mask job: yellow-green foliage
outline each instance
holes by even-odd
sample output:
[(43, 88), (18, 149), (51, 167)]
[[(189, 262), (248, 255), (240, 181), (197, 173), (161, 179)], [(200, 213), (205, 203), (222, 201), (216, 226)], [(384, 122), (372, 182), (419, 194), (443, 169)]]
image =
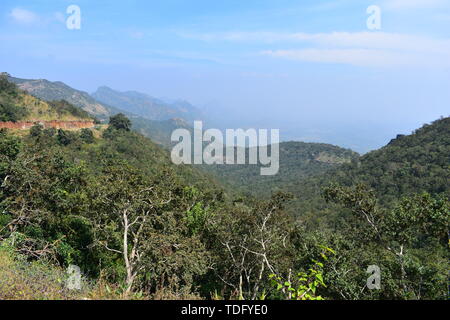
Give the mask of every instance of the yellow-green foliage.
[(46, 121), (56, 120), (65, 121), (69, 121), (86, 120), (75, 116), (69, 113), (58, 113), (56, 109), (46, 102), (36, 98), (28, 94), (23, 93), (18, 96), (17, 105), (23, 106), (28, 112), (28, 114), (24, 120), (25, 121), (33, 121), (37, 120)]
[(17, 88), (17, 86), (9, 81), (4, 75), (0, 75), (0, 121), (49, 121), (53, 120), (66, 121), (86, 120), (92, 118), (85, 111), (72, 105), (65, 101), (53, 101), (47, 102), (37, 98)]

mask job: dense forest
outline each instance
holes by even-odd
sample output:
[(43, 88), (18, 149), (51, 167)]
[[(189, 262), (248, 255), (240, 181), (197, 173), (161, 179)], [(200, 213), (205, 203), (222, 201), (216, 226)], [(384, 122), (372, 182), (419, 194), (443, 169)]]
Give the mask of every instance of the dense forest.
[[(355, 160), (360, 156), (357, 153), (351, 150), (332, 145), (319, 143), (310, 143), (290, 141), (291, 142), (281, 142), (279, 145), (280, 168), (278, 174), (271, 176), (261, 176), (260, 171), (261, 164), (247, 164), (241, 165), (237, 164), (229, 166), (219, 165), (204, 165), (202, 169), (219, 177), (223, 183), (233, 189), (245, 194), (264, 197), (270, 196), (274, 192), (284, 190), (290, 190), (291, 185), (300, 183), (310, 177), (316, 176), (325, 173), (330, 169)], [(247, 159), (250, 151), (247, 147), (245, 153)]]
[[(109, 125), (80, 130), (57, 130), (36, 125), (24, 135), (6, 130), (0, 130), (0, 299), (291, 299), (295, 300), (338, 299), (447, 299), (448, 254), (450, 122), (448, 117), (425, 126), (409, 136), (399, 137), (384, 148), (360, 157), (353, 152), (335, 147), (290, 143), (284, 145), (286, 169), (262, 191), (246, 192), (244, 182), (253, 180), (240, 179), (233, 188), (234, 178), (211, 174), (192, 166), (174, 166), (166, 150), (132, 129), (132, 119), (122, 114), (109, 116)], [(14, 121), (26, 116), (27, 107), (12, 103), (22, 92), (5, 77), (0, 77), (0, 120)], [(81, 290), (69, 290), (66, 285), (66, 267), (77, 265), (83, 273)], [(80, 115), (82, 111), (68, 102), (47, 102), (34, 98), (67, 114)], [(381, 288), (368, 288), (369, 266), (377, 266), (381, 273)]]
[(385, 206), (390, 207), (400, 198), (423, 192), (450, 196), (450, 161), (450, 117), (439, 119), (416, 130), (410, 135), (399, 135), (384, 147), (361, 156), (349, 150), (326, 144), (295, 142), (281, 142), (280, 147), (280, 171), (276, 176), (260, 177), (258, 165), (208, 166), (203, 169), (216, 175), (225, 183), (239, 189), (242, 193), (264, 198), (274, 192), (283, 191), (293, 193), (294, 199), (287, 207), (290, 212), (297, 217), (310, 222), (319, 220), (325, 216), (326, 223), (331, 221), (327, 212), (335, 211), (339, 208), (323, 201), (323, 189), (331, 184), (347, 186), (365, 184), (376, 193), (378, 201)]

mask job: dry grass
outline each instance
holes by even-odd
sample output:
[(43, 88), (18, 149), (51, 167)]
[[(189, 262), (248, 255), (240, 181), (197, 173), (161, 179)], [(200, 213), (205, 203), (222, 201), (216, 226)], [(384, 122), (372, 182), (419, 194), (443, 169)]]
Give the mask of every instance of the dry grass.
[(22, 106), (26, 108), (29, 113), (27, 117), (22, 120), (25, 121), (49, 121), (53, 120), (64, 121), (69, 121), (86, 120), (67, 114), (61, 115), (57, 113), (54, 109), (50, 107), (48, 103), (32, 96), (28, 94), (23, 94), (17, 104)]
[(45, 262), (37, 261), (30, 262), (26, 261), (25, 257), (16, 253), (10, 247), (4, 246), (0, 243), (0, 300), (145, 300), (149, 299), (160, 300), (198, 300), (202, 299), (198, 295), (187, 292), (181, 292), (175, 293), (167, 289), (163, 289), (159, 290), (150, 297), (142, 294), (132, 294), (125, 296), (122, 289), (117, 285), (112, 285), (105, 280), (102, 276), (95, 282), (89, 281), (84, 277), (82, 281), (81, 290), (69, 290), (66, 286), (68, 275), (64, 269), (49, 264)]
[(66, 285), (67, 275), (64, 270), (41, 262), (30, 262), (26, 261), (21, 257), (16, 255), (10, 251), (0, 247), (0, 300), (114, 300), (125, 298), (119, 294), (119, 290), (103, 281), (99, 281), (95, 284), (83, 281), (81, 290), (69, 290)]

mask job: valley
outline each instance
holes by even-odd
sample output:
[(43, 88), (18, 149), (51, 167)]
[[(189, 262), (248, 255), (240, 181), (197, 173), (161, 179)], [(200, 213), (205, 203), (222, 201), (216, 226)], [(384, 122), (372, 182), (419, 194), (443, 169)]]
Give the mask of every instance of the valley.
[[(260, 176), (261, 165), (176, 165), (171, 160), (167, 138), (175, 128), (188, 127), (185, 120), (153, 120), (98, 102), (88, 95), (60, 83), (43, 80), (21, 80), (3, 75), (0, 81), (0, 228), (0, 299), (272, 299), (329, 300), (350, 299), (445, 299), (447, 295), (448, 252), (448, 230), (450, 215), (450, 118), (444, 117), (415, 130), (412, 134), (399, 136), (382, 148), (363, 155), (334, 145), (293, 141), (279, 143), (280, 167), (278, 175)], [(64, 284), (64, 269), (74, 264), (83, 270), (82, 291), (72, 292)], [(382, 291), (367, 288), (367, 267), (375, 264), (381, 269), (383, 282)], [(246, 148), (242, 152), (247, 155), (253, 150)]]

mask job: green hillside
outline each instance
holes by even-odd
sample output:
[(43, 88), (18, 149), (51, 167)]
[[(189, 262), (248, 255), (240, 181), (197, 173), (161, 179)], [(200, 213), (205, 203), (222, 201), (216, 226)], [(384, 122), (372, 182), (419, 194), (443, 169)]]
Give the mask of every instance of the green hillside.
[[(296, 142), (292, 141), (279, 143), (280, 167), (278, 174), (271, 176), (260, 176), (260, 165), (206, 165), (201, 168), (216, 175), (225, 183), (234, 189), (244, 193), (259, 196), (266, 197), (277, 191), (290, 191), (291, 185), (299, 184), (307, 178), (313, 176), (321, 174), (334, 167), (354, 161), (358, 158), (358, 154), (350, 150), (327, 144)], [(247, 148), (246, 153), (248, 157), (249, 150)]]
[(359, 162), (343, 166), (334, 173), (338, 182), (348, 185), (358, 182), (364, 182), (374, 189), (384, 202), (390, 202), (396, 198), (416, 192), (443, 193), (450, 195), (450, 117), (445, 117), (425, 125), (410, 135), (400, 135), (386, 146), (378, 150), (369, 153), (360, 158)]
[(348, 186), (364, 184), (375, 191), (380, 202), (387, 206), (393, 203), (401, 197), (423, 192), (434, 194), (442, 193), (450, 195), (450, 118), (446, 117), (426, 125), (409, 135), (400, 135), (384, 147), (361, 156), (350, 150), (326, 144), (295, 142), (284, 142), (280, 144), (280, 170), (276, 176), (260, 176), (259, 165), (225, 165), (203, 166), (203, 169), (215, 175), (231, 189), (263, 198), (277, 191), (284, 191), (292, 194), (295, 198), (287, 208), (292, 215), (307, 220), (327, 221), (326, 214), (336, 210), (336, 206), (325, 203), (322, 192), (323, 188), (333, 183)]
[[(56, 133), (46, 130), (21, 138), (14, 136), (2, 130), (0, 134), (0, 178), (2, 182), (0, 197), (0, 244), (7, 245), (3, 240), (12, 239), (17, 250), (32, 259), (52, 260), (63, 266), (73, 263), (77, 264), (92, 278), (107, 274), (108, 281), (120, 283), (123, 272), (121, 255), (105, 249), (104, 243), (113, 248), (120, 245), (121, 215), (114, 216), (121, 210), (137, 210), (133, 220), (140, 215), (150, 215), (145, 235), (147, 245), (162, 252), (171, 249), (173, 244), (179, 246), (170, 258), (174, 262), (173, 272), (181, 272), (180, 286), (187, 289), (193, 284), (187, 280), (193, 275), (202, 274), (198, 269), (206, 269), (206, 253), (198, 237), (193, 235), (185, 212), (193, 205), (204, 203), (195, 210), (211, 207), (217, 199), (222, 198), (222, 192), (216, 182), (192, 168), (172, 165), (167, 152), (143, 136), (126, 130), (111, 127), (102, 133), (103, 138), (95, 138), (96, 134), (87, 129), (77, 133), (60, 130)], [(164, 267), (165, 273), (169, 270), (163, 261), (168, 256), (157, 254), (151, 265), (159, 278), (148, 279), (155, 285), (161, 280), (159, 268)], [(4, 276), (1, 270), (0, 279)]]
[(298, 199), (290, 205), (290, 210), (294, 215), (317, 219), (330, 220), (329, 216), (325, 217), (323, 213), (335, 211), (335, 207), (325, 204), (322, 195), (322, 189), (331, 184), (337, 184), (348, 187), (360, 184), (366, 185), (374, 191), (380, 203), (386, 206), (392, 206), (399, 198), (423, 192), (427, 192), (431, 194), (441, 194), (450, 195), (450, 118), (446, 117), (435, 121), (431, 124), (427, 124), (410, 135), (399, 136), (384, 147), (364, 155), (357, 160), (332, 169), (321, 175), (309, 178), (303, 182), (290, 185), (289, 190)]
[(13, 77), (8, 77), (9, 81), (16, 83), (18, 87), (34, 96), (46, 101), (63, 100), (67, 101), (81, 108), (92, 115), (97, 117), (100, 119), (106, 119), (111, 114), (111, 110), (97, 102), (91, 97), (87, 93), (73, 89), (62, 82), (52, 82), (44, 79), (32, 80), (21, 79)]
[(63, 100), (59, 101), (44, 101), (34, 97), (21, 90), (14, 84), (9, 82), (5, 75), (0, 75), (0, 121), (10, 121), (14, 122), (21, 121), (46, 121), (55, 120), (66, 121), (91, 120), (92, 118), (88, 113), (78, 108)]
[(36, 97), (46, 101), (59, 100), (64, 100), (82, 109), (98, 119), (104, 122), (108, 121), (109, 117), (119, 113), (123, 113), (132, 120), (134, 130), (150, 138), (155, 142), (166, 147), (170, 145), (170, 137), (173, 130), (180, 127), (187, 127), (187, 123), (181, 123), (177, 120), (173, 119), (162, 121), (151, 120), (138, 115), (126, 110), (122, 110), (99, 102), (85, 92), (74, 89), (60, 81), (52, 82), (44, 79), (36, 80), (21, 79), (9, 76), (8, 80), (18, 85), (20, 89), (25, 91)]
[[(238, 172), (227, 172), (230, 185), (241, 174), (249, 177), (246, 193), (255, 185), (256, 197), (242, 194), (237, 186), (230, 194), (214, 178), (192, 166), (172, 164), (168, 151), (132, 129), (133, 120), (119, 114), (109, 117), (109, 126), (73, 131), (42, 129), (19, 135), (14, 131), (0, 129), (0, 299), (81, 299), (85, 298), (162, 299), (296, 299), (300, 300), (339, 299), (446, 299), (448, 292), (448, 232), (450, 212), (448, 175), (449, 165), (449, 118), (441, 119), (418, 130), (410, 136), (400, 137), (385, 147), (361, 157), (351, 151), (328, 145), (289, 142), (280, 145), (282, 157), (280, 177), (259, 184), (253, 169), (237, 168)], [(71, 265), (77, 265), (82, 272), (83, 289), (76, 293), (69, 291), (62, 278), (63, 271)], [(380, 289), (368, 289), (368, 266), (379, 267), (382, 281)], [(0, 96), (14, 96), (14, 87), (7, 81), (0, 88)], [(286, 190), (295, 196), (283, 192), (268, 193), (277, 190)], [(37, 113), (44, 104), (37, 104)]]

